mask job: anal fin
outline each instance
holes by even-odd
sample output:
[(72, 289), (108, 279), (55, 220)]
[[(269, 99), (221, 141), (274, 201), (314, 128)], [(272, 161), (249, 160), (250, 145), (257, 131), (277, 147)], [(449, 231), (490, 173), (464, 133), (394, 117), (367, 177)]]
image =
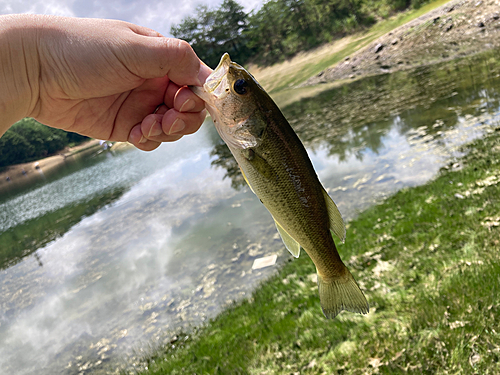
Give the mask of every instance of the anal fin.
[(345, 241), (346, 234), (346, 230), (343, 218), (338, 208), (332, 199), (323, 187), (323, 193), (328, 212), (329, 217), (330, 221), (330, 228), (333, 233), (338, 236), (342, 243)]

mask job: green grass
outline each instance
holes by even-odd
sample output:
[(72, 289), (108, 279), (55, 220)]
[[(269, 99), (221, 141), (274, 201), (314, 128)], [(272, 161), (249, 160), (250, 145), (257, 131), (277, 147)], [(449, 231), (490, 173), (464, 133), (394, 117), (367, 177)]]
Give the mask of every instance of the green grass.
[(285, 265), (276, 276), (265, 282), (253, 294), (251, 298), (231, 307), (205, 326), (194, 330), (168, 347), (161, 348), (145, 361), (150, 374), (361, 374), (369, 373), (484, 374), (500, 374), (500, 223), (500, 131), (467, 146), (468, 153), (453, 166), (445, 167), (436, 179), (423, 186), (405, 189), (362, 213), (349, 224), (346, 245), (339, 245), (339, 252), (364, 290), (372, 311), (366, 316), (344, 312), (333, 320), (326, 320), (321, 313), (316, 285), (312, 280), (314, 266), (305, 253)]

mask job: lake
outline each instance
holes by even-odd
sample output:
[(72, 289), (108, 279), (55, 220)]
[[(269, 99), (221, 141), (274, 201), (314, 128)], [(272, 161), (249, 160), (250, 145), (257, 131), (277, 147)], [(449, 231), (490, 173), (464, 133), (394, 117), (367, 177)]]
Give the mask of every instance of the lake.
[[(140, 358), (158, 345), (175, 345), (176, 337), (213, 317), (225, 307), (250, 295), (258, 285), (292, 257), (282, 245), (271, 217), (256, 197), (244, 184), (234, 162), (208, 119), (199, 132), (149, 153), (134, 150), (121, 153), (102, 153), (88, 159), (76, 169), (66, 171), (31, 189), (0, 198), (0, 373), (33, 374), (58, 374), (115, 373), (119, 370), (131, 371), (142, 366)], [(305, 144), (320, 179), (347, 221), (363, 209), (402, 188), (423, 184), (438, 174), (440, 168), (461, 168), (456, 158), (461, 155), (460, 146), (500, 126), (500, 63), (495, 60), (499, 50), (478, 56), (398, 73), (371, 77), (328, 90), (315, 97), (302, 100), (282, 110)], [(252, 270), (254, 260), (269, 255), (278, 255), (278, 265)], [(342, 257), (342, 244), (338, 248)]]

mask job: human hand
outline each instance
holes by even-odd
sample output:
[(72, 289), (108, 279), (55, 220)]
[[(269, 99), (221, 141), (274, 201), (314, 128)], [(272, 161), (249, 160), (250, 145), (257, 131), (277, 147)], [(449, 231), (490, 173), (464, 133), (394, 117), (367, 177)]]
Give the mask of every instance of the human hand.
[[(188, 44), (177, 39), (165, 38), (153, 30), (124, 22), (112, 20), (71, 18), (46, 16), (20, 15), (17, 20), (23, 43), (27, 43), (26, 51), (37, 54), (38, 63), (27, 64), (27, 80), (31, 89), (31, 101), (27, 112), (22, 117), (33, 117), (44, 124), (100, 139), (119, 141), (128, 141), (143, 150), (153, 150), (163, 142), (174, 141), (199, 129), (205, 117), (204, 103), (184, 85), (202, 85), (211, 70), (201, 62)], [(30, 61), (30, 55), (24, 59)]]

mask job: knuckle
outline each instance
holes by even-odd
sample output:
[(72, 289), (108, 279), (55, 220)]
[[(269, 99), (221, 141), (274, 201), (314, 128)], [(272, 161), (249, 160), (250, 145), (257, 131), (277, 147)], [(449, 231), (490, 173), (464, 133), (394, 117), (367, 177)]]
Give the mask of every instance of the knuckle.
[(179, 67), (185, 67), (189, 65), (193, 59), (194, 51), (189, 43), (184, 40), (179, 39), (175, 39), (171, 38), (173, 39), (169, 39), (167, 43), (171, 46), (170, 51), (171, 51), (173, 60), (177, 63)]

